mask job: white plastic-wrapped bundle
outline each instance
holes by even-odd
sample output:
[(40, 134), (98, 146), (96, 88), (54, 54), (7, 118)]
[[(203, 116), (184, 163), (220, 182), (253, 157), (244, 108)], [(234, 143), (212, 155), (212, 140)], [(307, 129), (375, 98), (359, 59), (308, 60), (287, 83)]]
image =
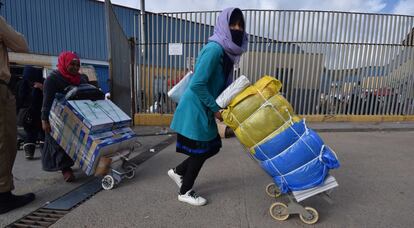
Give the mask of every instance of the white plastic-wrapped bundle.
[(238, 78), (232, 83), (217, 97), (216, 102), (221, 108), (226, 108), (233, 98), (246, 88), (251, 85), (251, 84), (247, 77), (243, 75), (242, 75)]

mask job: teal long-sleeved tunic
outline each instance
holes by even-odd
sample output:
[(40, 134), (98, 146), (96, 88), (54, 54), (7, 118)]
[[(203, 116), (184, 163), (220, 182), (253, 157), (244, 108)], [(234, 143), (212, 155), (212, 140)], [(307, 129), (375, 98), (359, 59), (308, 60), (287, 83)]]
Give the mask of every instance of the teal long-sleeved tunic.
[(215, 120), (214, 113), (219, 111), (220, 107), (216, 104), (215, 100), (225, 88), (225, 80), (223, 68), (223, 59), (224, 51), (220, 44), (214, 42), (210, 42), (203, 47), (198, 56), (192, 78), (188, 87), (182, 96), (176, 110), (170, 127), (178, 133), (190, 139), (200, 141), (209, 141), (214, 139), (218, 133), (217, 126)]

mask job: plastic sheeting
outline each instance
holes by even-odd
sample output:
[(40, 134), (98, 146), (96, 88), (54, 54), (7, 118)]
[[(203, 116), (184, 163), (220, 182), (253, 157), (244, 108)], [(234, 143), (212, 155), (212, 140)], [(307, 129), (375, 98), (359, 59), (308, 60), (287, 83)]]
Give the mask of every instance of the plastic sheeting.
[(262, 167), (272, 177), (282, 193), (307, 189), (322, 184), (327, 174), (329, 169), (338, 168), (340, 164), (333, 151), (328, 147), (324, 145), (324, 143), (317, 133), (312, 130), (307, 128), (305, 123), (302, 121), (293, 125), (288, 129), (255, 148), (255, 157), (259, 159)]
[(251, 85), (251, 84), (247, 77), (243, 75), (242, 75), (233, 82), (217, 97), (216, 102), (221, 108), (226, 108), (233, 98), (236, 96), (247, 87)]
[(241, 143), (248, 147), (253, 155), (260, 163), (263, 169), (273, 178), (275, 183), (284, 194), (290, 191), (298, 191), (315, 187), (323, 183), (330, 169), (338, 168), (340, 164), (334, 152), (328, 147), (324, 145), (324, 143), (317, 133), (307, 127), (304, 120), (295, 115), (292, 106), (282, 95), (278, 94), (281, 87), (280, 82), (270, 76), (265, 76), (252, 86), (247, 88), (233, 99), (228, 106), (222, 113), (224, 123), (232, 128)]
[(189, 86), (193, 73), (192, 71), (191, 71), (187, 73), (182, 80), (175, 85), (172, 89), (168, 91), (168, 95), (174, 102), (179, 103), (179, 101), (182, 96), (186, 90)]
[(254, 84), (254, 85), (247, 88), (233, 99), (227, 108), (222, 114), (225, 124), (231, 127), (242, 144), (249, 148), (259, 143), (269, 135), (275, 132), (281, 132), (289, 126), (284, 126), (285, 123), (290, 120), (296, 122), (300, 120), (300, 118), (294, 114), (293, 109), (289, 102), (281, 95), (277, 93), (281, 87), (281, 82), (272, 77), (268, 76), (265, 76)]

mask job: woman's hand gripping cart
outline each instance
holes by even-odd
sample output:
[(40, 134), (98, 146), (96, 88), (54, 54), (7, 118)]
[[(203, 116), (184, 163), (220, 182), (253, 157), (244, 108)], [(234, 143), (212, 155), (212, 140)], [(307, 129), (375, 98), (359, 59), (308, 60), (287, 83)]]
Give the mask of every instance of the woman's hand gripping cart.
[[(298, 202), (310, 197), (330, 190), (338, 185), (333, 177), (329, 176), (328, 170), (339, 167), (339, 163), (335, 154), (322, 140), (316, 133), (307, 127), (304, 120), (294, 114), (292, 106), (279, 92), (282, 86), (280, 82), (273, 77), (265, 76), (253, 85), (241, 89), (236, 89), (229, 103), (223, 102), (218, 98), (217, 102), (224, 110), (222, 114), (225, 124), (233, 129), (238, 139), (267, 173), (273, 178), (274, 182), (266, 187), (266, 192), (274, 198), (286, 193), (290, 202), (287, 205), (281, 202), (273, 203), (270, 208), (270, 215), (277, 220), (286, 220), (290, 214), (299, 214), (301, 220), (307, 224), (313, 224), (317, 222), (319, 217), (318, 213), (314, 208), (301, 206)], [(227, 98), (231, 92), (225, 90)]]

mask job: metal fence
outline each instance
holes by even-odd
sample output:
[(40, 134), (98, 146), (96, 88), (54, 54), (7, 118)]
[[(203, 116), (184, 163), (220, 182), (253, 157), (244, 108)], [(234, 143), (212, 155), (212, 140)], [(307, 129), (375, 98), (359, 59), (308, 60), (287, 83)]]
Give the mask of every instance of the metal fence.
[[(291, 103), (297, 113), (307, 115), (412, 115), (414, 111), (414, 52), (413, 48), (414, 28), (414, 16), (338, 12), (270, 10), (244, 10), (246, 30), (249, 35), (248, 51), (243, 55), (239, 64), (234, 67), (235, 76), (245, 75), (254, 82), (264, 75), (274, 76), (283, 83), (282, 93)], [(137, 81), (138, 101), (137, 108), (139, 112), (174, 113), (175, 105), (167, 96), (167, 91), (178, 82), (187, 71), (193, 68), (195, 60), (199, 51), (213, 33), (215, 23), (219, 12), (186, 12), (146, 14), (136, 20), (137, 25), (145, 25), (136, 31), (137, 49)]]
[(134, 47), (125, 35), (122, 28), (117, 19), (110, 1), (105, 1), (105, 17), (106, 21), (107, 43), (108, 50), (110, 78), (109, 77), (111, 96), (111, 100), (121, 108), (126, 113), (130, 116), (134, 116), (135, 99), (132, 85), (135, 84), (132, 75), (133, 71), (132, 67), (135, 60), (133, 55)]

